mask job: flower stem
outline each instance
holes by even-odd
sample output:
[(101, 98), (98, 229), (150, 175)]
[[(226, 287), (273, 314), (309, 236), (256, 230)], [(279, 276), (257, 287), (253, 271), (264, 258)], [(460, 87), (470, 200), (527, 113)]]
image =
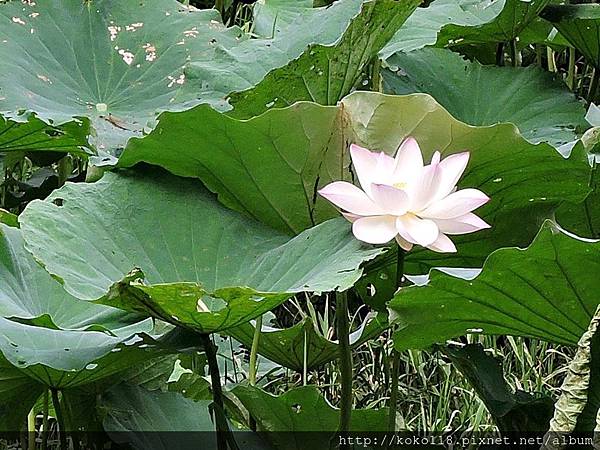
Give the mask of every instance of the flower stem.
[(217, 437), (217, 446), (218, 450), (227, 450), (228, 446), (227, 444), (230, 432), (224, 410), (223, 394), (221, 385), (220, 374), (217, 359), (217, 353), (216, 348), (209, 334), (200, 334), (207, 360), (211, 379), (211, 387), (213, 398), (213, 411), (215, 422)]
[(68, 450), (66, 432), (64, 418), (61, 407), (58, 394), (58, 390), (55, 388), (51, 388), (52, 401), (55, 411), (59, 429), (60, 447), (63, 450)]
[(36, 432), (35, 427), (36, 416), (35, 411), (35, 405), (30, 411), (27, 417), (27, 438), (28, 450), (36, 450), (35, 436)]
[(592, 79), (591, 79), (588, 91), (587, 99), (589, 103), (592, 103), (595, 99), (596, 92), (597, 92), (600, 80), (600, 70), (596, 68), (594, 68), (592, 74)]
[[(258, 349), (260, 338), (261, 331), (262, 327), (262, 316), (259, 316), (256, 321), (252, 344), (250, 354), (249, 362), (249, 366), (248, 381), (251, 386), (255, 386), (257, 378), (257, 363)], [(254, 418), (250, 415), (249, 422), (250, 428), (254, 431), (256, 431), (256, 422)]]
[[(388, 431), (393, 433), (395, 430), (398, 396), (398, 384), (400, 360), (400, 354), (392, 346), (392, 358), (391, 381), (391, 389), (389, 401)], [(397, 251), (398, 249), (397, 257), (396, 278), (395, 280), (397, 289), (401, 286), (404, 274), (404, 261), (405, 251), (398, 246)]]
[(569, 46), (569, 61), (568, 72), (566, 82), (570, 90), (573, 91), (575, 87), (576, 63), (576, 55), (575, 48)]
[[(343, 436), (347, 435), (350, 430), (350, 423), (351, 419), (353, 398), (352, 397), (353, 379), (352, 356), (349, 339), (350, 329), (348, 315), (348, 292), (337, 292), (336, 303), (336, 317), (337, 335), (339, 343), (339, 367), (341, 378), (341, 389), (340, 412), (339, 433)], [(340, 444), (340, 449), (348, 448)]]

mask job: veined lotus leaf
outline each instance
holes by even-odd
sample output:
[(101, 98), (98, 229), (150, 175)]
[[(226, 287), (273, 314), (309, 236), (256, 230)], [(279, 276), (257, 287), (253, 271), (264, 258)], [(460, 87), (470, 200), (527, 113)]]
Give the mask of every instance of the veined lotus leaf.
[(28, 248), (45, 266), (48, 271), (61, 279), (67, 291), (80, 299), (96, 300), (133, 311), (141, 311), (171, 323), (207, 333), (239, 325), (264, 313), (278, 305), (295, 293), (346, 290), (354, 284), (362, 274), (361, 264), (384, 251), (361, 243), (352, 237), (349, 224), (341, 218), (325, 222), (293, 238), (225, 208), (195, 180), (178, 178), (161, 171), (152, 175), (128, 172), (108, 173), (98, 182), (91, 184), (68, 184), (55, 192), (45, 201), (32, 202), (20, 217), (21, 228), (28, 241)]
[(381, 53), (384, 59), (399, 51), (407, 52), (431, 45), (442, 46), (455, 44), (497, 42), (506, 42), (516, 38), (523, 29), (538, 16), (539, 12), (548, 4), (550, 0), (436, 0), (425, 8), (418, 8), (401, 29), (395, 35)]
[(51, 152), (62, 152), (84, 155), (88, 155), (93, 152), (88, 148), (87, 139), (89, 131), (89, 125), (87, 121), (69, 122), (61, 126), (56, 127), (47, 124), (41, 120), (31, 115), (16, 121), (5, 119), (0, 115), (0, 153), (44, 151)]
[(323, 106), (302, 102), (286, 108), (271, 110), (250, 120), (237, 120), (203, 106), (181, 113), (164, 113), (157, 128), (145, 138), (131, 140), (120, 159), (120, 166), (130, 166), (143, 162), (159, 165), (180, 176), (200, 178), (210, 190), (217, 193), (222, 203), (279, 230), (297, 233), (339, 214), (327, 201), (317, 195), (316, 190), (335, 180), (352, 180), (347, 148), (350, 142), (392, 155), (405, 137), (412, 136), (418, 141), (428, 161), (436, 149), (444, 156), (466, 150), (471, 151), (471, 160), (458, 186), (478, 188), (491, 197), (491, 201), (478, 211), (493, 228), (473, 234), (457, 237), (458, 254), (439, 254), (421, 250), (411, 251), (407, 257), (407, 273), (422, 273), (435, 266), (480, 267), (487, 255), (498, 247), (528, 244), (537, 232), (542, 221), (563, 201), (580, 201), (590, 192), (586, 182), (591, 171), (582, 144), (577, 144), (567, 160), (548, 144), (531, 144), (520, 135), (513, 124), (476, 127), (459, 122), (427, 95), (392, 96), (369, 92), (356, 92), (344, 98), (338, 106)]
[(531, 245), (527, 249), (503, 248), (492, 253), (486, 261), (480, 274), (472, 279), (462, 279), (433, 270), (427, 285), (403, 288), (389, 304), (389, 309), (398, 328), (394, 335), (395, 346), (399, 349), (422, 348), (468, 333), (497, 335), (502, 334), (531, 337), (554, 343), (576, 345), (580, 337), (586, 330), (599, 302), (597, 295), (599, 281), (595, 272), (600, 260), (600, 242), (581, 240), (558, 229), (554, 223), (547, 221)]
[(246, 91), (230, 95), (230, 101), (234, 108), (229, 114), (237, 118), (249, 118), (260, 114), (270, 108), (288, 106), (299, 101), (310, 101), (325, 105), (334, 105), (345, 96), (364, 83), (364, 73), (367, 66), (407, 19), (417, 6), (419, 0), (379, 0), (365, 3), (360, 13), (350, 24), (340, 40), (331, 46), (311, 45), (299, 58), (294, 60), (284, 67), (272, 71), (256, 86)]
[(228, 108), (225, 96), (231, 92), (247, 89), (262, 79), (271, 69), (282, 66), (300, 55), (310, 43), (330, 44), (336, 41), (360, 9), (362, 0), (344, 0), (285, 34), (271, 39), (251, 39), (237, 27), (225, 28), (216, 10), (197, 10), (174, 0), (121, 1), (99, 0), (84, 2), (77, 0), (48, 0), (35, 2), (8, 1), (0, 5), (0, 113), (11, 120), (22, 120), (21, 111), (33, 111), (45, 122), (58, 125), (80, 117), (90, 118), (96, 137), (94, 141), (100, 153), (117, 151), (129, 137), (140, 133), (144, 127), (153, 125), (156, 111), (186, 109), (197, 103), (209, 103), (219, 108)]
[[(506, 67), (484, 66), (464, 59), (458, 54), (446, 49), (427, 48), (406, 54), (398, 53), (387, 59), (389, 66), (383, 72), (385, 91), (391, 94), (407, 94), (422, 92), (430, 94), (456, 118), (471, 125), (491, 125), (503, 122), (514, 123), (525, 138), (534, 143), (547, 142), (557, 148), (578, 138), (589, 126), (585, 119), (585, 106), (566, 87), (563, 82), (537, 67)], [(494, 92), (493, 96), (488, 95), (490, 91)]]
[[(268, 432), (266, 436), (277, 449), (294, 450), (299, 450), (307, 448), (322, 448), (324, 441), (328, 442), (328, 432), (333, 439), (339, 422), (339, 411), (330, 405), (315, 386), (305, 386), (292, 389), (278, 396), (274, 396), (258, 388), (247, 385), (240, 385), (232, 390), (256, 421), (259, 429)], [(354, 432), (371, 432), (382, 431), (386, 430), (388, 411), (386, 407), (381, 409), (356, 409), (352, 411), (350, 430)], [(302, 440), (292, 439), (285, 435), (291, 430), (298, 433), (304, 432)]]

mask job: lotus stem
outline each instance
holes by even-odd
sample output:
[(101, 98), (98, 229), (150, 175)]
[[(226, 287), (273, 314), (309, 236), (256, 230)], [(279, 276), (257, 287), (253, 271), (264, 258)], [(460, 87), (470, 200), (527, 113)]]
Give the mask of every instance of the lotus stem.
[(516, 39), (512, 39), (510, 42), (510, 46), (511, 60), (513, 67), (517, 67), (521, 65), (521, 56), (520, 52), (517, 47), (517, 43)]
[[(250, 354), (249, 363), (249, 368), (248, 381), (251, 386), (255, 386), (257, 378), (257, 362), (258, 350), (262, 325), (262, 316), (260, 316), (256, 319), (256, 323), (253, 338)], [(254, 418), (250, 416), (249, 422), (250, 428), (254, 431), (256, 431), (256, 422)]]
[[(337, 335), (339, 343), (339, 367), (341, 378), (341, 390), (339, 431), (340, 435), (344, 436), (348, 434), (350, 430), (350, 424), (352, 412), (353, 396), (353, 377), (352, 356), (349, 339), (350, 329), (348, 314), (349, 310), (348, 305), (348, 292), (337, 292), (336, 303), (336, 319)], [(348, 449), (348, 445), (342, 444), (339, 449)]]
[[(400, 360), (400, 354), (392, 346), (392, 358), (391, 381), (391, 389), (389, 401), (388, 431), (393, 433), (395, 431), (398, 396), (398, 384)], [(399, 288), (401, 286), (404, 275), (404, 261), (405, 251), (398, 246), (396, 270), (396, 287)]]
[[(206, 356), (210, 374), (213, 399), (213, 411), (217, 436), (217, 446), (218, 450), (227, 450), (230, 432), (225, 414), (222, 388), (221, 385), (220, 374), (217, 359), (217, 350), (209, 334), (200, 334)], [(235, 445), (230, 448), (236, 448)]]
[(48, 438), (48, 422), (49, 400), (49, 392), (47, 389), (44, 391), (43, 400), (42, 423), (42, 430), (41, 437), (42, 441), (41, 446), (41, 450), (47, 450)]
[(58, 389), (54, 388), (51, 388), (52, 401), (55, 411), (58, 424), (60, 443), (60, 448), (63, 450), (68, 450), (67, 441), (66, 431), (64, 419), (58, 393)]
[(548, 70), (551, 72), (557, 72), (556, 64), (555, 62), (553, 49), (549, 47), (546, 48), (547, 53), (548, 65)]
[(597, 92), (600, 79), (600, 71), (598, 68), (594, 68), (592, 73), (592, 77), (590, 83), (587, 98), (588, 102), (591, 103), (595, 100), (596, 92)]
[(259, 316), (256, 320), (256, 326), (254, 332), (250, 355), (249, 364), (250, 364), (249, 371), (249, 384), (253, 386), (256, 384), (257, 374), (257, 363), (258, 349), (260, 338), (261, 331), (262, 327), (262, 316)]
[(505, 43), (501, 42), (497, 44), (496, 57), (496, 65), (501, 66), (505, 65), (504, 64), (504, 44)]
[(568, 72), (566, 80), (566, 83), (570, 90), (573, 91), (575, 86), (576, 64), (576, 55), (575, 48), (569, 46), (569, 61)]
[(35, 438), (36, 431), (35, 426), (35, 422), (36, 416), (34, 407), (32, 408), (29, 413), (27, 417), (27, 428), (28, 434), (27, 438), (28, 446), (28, 450), (35, 450), (36, 447)]

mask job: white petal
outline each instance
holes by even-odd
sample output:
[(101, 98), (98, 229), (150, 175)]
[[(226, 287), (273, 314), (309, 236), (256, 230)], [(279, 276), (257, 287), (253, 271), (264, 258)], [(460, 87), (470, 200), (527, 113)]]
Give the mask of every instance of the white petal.
[(401, 215), (405, 214), (409, 205), (409, 198), (406, 192), (391, 186), (379, 184), (371, 184), (371, 198), (378, 206), (388, 214), (393, 215)]
[(484, 193), (476, 189), (464, 189), (455, 192), (435, 202), (425, 209), (418, 213), (422, 217), (441, 219), (452, 219), (466, 214), (486, 203), (490, 199)]
[(350, 152), (353, 165), (360, 184), (364, 191), (370, 195), (371, 184), (375, 182), (383, 183), (389, 179), (394, 167), (394, 159), (382, 152), (378, 154), (355, 144), (351, 144)]
[(443, 198), (452, 192), (467, 166), (470, 156), (469, 152), (460, 153), (451, 155), (445, 158), (441, 161), (439, 166), (441, 170), (438, 173), (439, 180), (438, 181), (438, 190), (436, 195), (436, 199)]
[(457, 252), (456, 248), (453, 242), (444, 234), (440, 233), (436, 241), (426, 247), (436, 252), (444, 253)]
[(426, 208), (435, 198), (438, 188), (437, 184), (438, 180), (439, 164), (430, 164), (432, 165), (425, 166), (414, 183), (408, 186), (407, 190), (411, 199), (410, 211), (417, 212)]
[(395, 182), (408, 182), (423, 170), (423, 160), (420, 148), (415, 138), (407, 137), (400, 146), (396, 154), (395, 161), (395, 168), (393, 176)]
[(453, 235), (472, 233), (486, 228), (490, 228), (490, 225), (471, 212), (466, 214), (452, 219), (433, 219), (436, 223), (442, 233)]
[(395, 235), (397, 236), (395, 238), (398, 244), (402, 249), (406, 251), (410, 251), (413, 247), (413, 244), (405, 239), (399, 235)]
[(335, 205), (344, 210), (351, 213), (363, 216), (383, 214), (383, 212), (367, 195), (367, 194), (357, 187), (347, 182), (338, 181), (329, 184), (319, 191), (319, 194)]
[(362, 217), (354, 222), (352, 228), (352, 232), (357, 239), (371, 244), (383, 244), (388, 242), (395, 237), (397, 233), (395, 225), (396, 221), (394, 216), (382, 216)]
[(396, 221), (396, 227), (399, 234), (408, 241), (423, 246), (427, 246), (433, 243), (438, 238), (439, 230), (436, 224), (432, 220), (422, 219), (412, 214), (405, 214), (405, 215), (398, 217)]

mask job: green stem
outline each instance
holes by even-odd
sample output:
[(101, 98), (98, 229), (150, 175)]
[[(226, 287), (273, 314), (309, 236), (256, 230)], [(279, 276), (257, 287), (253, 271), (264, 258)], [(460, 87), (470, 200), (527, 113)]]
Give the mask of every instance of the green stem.
[(510, 46), (511, 60), (513, 67), (517, 67), (521, 65), (521, 56), (519, 51), (517, 47), (517, 43), (516, 39), (512, 39), (510, 42)]
[(27, 428), (28, 434), (27, 438), (28, 444), (28, 450), (35, 450), (36, 446), (35, 439), (36, 432), (35, 425), (36, 414), (35, 413), (35, 409), (32, 408), (28, 415), (27, 420)]
[(551, 72), (557, 72), (556, 64), (555, 62), (553, 49), (549, 47), (546, 47), (548, 63), (548, 70)]
[(51, 388), (52, 400), (55, 411), (58, 424), (60, 441), (60, 448), (63, 450), (68, 450), (67, 441), (66, 430), (65, 425), (64, 418), (61, 407), (58, 394), (58, 390), (55, 388)]
[[(261, 331), (262, 327), (262, 316), (259, 316), (256, 320), (256, 322), (251, 349), (249, 361), (249, 368), (248, 381), (251, 386), (255, 386), (257, 378), (257, 363), (258, 349), (260, 338)], [(251, 415), (249, 421), (250, 428), (254, 431), (256, 431), (256, 421)]]
[(576, 55), (575, 48), (569, 46), (569, 61), (568, 72), (566, 80), (567, 85), (572, 92), (575, 86), (576, 64)]
[(42, 423), (42, 431), (41, 435), (42, 441), (41, 446), (41, 450), (47, 450), (48, 445), (48, 422), (49, 400), (49, 391), (46, 389), (44, 393), (43, 400)]
[[(227, 450), (228, 446), (227, 444), (230, 439), (230, 432), (224, 410), (224, 406), (223, 395), (217, 358), (217, 351), (209, 334), (200, 334), (203, 346), (205, 351), (211, 379), (211, 384), (213, 399), (213, 408), (217, 437), (217, 446), (218, 450)], [(236, 448), (235, 444), (230, 448)]]
[(501, 66), (505, 65), (504, 64), (504, 44), (505, 43), (501, 42), (497, 44), (496, 57), (496, 65)]
[(595, 100), (596, 92), (597, 92), (600, 79), (600, 71), (598, 68), (594, 68), (592, 74), (592, 78), (590, 82), (587, 98), (588, 102), (590, 103), (594, 101)]
[[(350, 430), (350, 424), (352, 412), (353, 394), (353, 377), (352, 356), (349, 338), (350, 333), (348, 299), (348, 292), (337, 292), (336, 303), (336, 319), (337, 335), (339, 343), (339, 367), (341, 378), (341, 389), (340, 412), (339, 432), (341, 436), (347, 436)], [(345, 449), (350, 448), (346, 445), (340, 445), (340, 449)]]
[(256, 320), (256, 327), (254, 332), (250, 355), (249, 364), (250, 364), (249, 371), (249, 384), (253, 386), (256, 384), (257, 374), (257, 363), (258, 349), (260, 337), (262, 326), (262, 316), (259, 316)]
[[(400, 360), (400, 354), (392, 346), (392, 358), (391, 381), (391, 389), (389, 402), (388, 431), (393, 433), (395, 430), (398, 396), (398, 384)], [(395, 282), (398, 289), (401, 286), (404, 274), (404, 261), (405, 251), (398, 246), (396, 276)]]

